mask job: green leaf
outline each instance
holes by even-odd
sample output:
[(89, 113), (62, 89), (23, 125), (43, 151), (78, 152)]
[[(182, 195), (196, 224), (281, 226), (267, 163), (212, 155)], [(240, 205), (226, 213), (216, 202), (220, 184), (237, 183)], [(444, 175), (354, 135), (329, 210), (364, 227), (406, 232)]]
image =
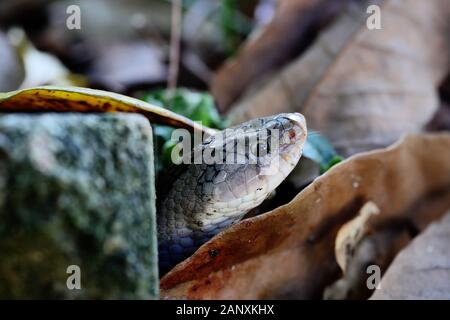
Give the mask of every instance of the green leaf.
[[(148, 93), (142, 98), (147, 102), (163, 107), (175, 113), (186, 117), (194, 121), (199, 122), (204, 126), (217, 129), (225, 129), (227, 122), (221, 119), (214, 103), (212, 96), (208, 93), (198, 92), (182, 88), (170, 92), (164, 89), (156, 90)], [(158, 125), (154, 125), (154, 130), (156, 150), (155, 152), (157, 161), (157, 170), (171, 165), (171, 152), (176, 143), (170, 140), (173, 129), (170, 127)]]
[(317, 163), (319, 165), (321, 173), (323, 173), (330, 169), (330, 168), (344, 159), (338, 154), (328, 140), (317, 132), (311, 132), (308, 136), (305, 144), (303, 150), (303, 157), (310, 159)]

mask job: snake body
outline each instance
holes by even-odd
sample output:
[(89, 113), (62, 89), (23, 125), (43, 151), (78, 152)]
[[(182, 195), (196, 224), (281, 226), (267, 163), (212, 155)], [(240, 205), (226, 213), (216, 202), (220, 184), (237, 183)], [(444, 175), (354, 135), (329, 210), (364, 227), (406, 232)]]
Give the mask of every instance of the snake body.
[(291, 113), (256, 119), (216, 133), (194, 148), (193, 154), (215, 154), (220, 152), (215, 162), (199, 162), (182, 165), (166, 184), (167, 192), (158, 195), (157, 217), (158, 233), (159, 261), (161, 273), (165, 273), (176, 264), (191, 255), (201, 245), (222, 230), (241, 219), (248, 211), (262, 203), (267, 197), (286, 177), (296, 165), (301, 156), (303, 145), (306, 139), (306, 124), (303, 116), (297, 113)]

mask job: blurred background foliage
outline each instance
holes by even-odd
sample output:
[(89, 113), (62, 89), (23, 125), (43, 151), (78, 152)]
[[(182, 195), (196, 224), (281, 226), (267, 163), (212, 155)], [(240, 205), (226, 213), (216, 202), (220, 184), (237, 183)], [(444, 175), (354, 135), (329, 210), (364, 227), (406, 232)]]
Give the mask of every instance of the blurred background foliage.
[[(164, 0), (132, 0), (128, 1), (108, 0), (74, 0), (14, 0), (0, 2), (0, 28), (7, 33), (17, 47), (27, 43), (40, 52), (56, 57), (70, 73), (78, 74), (84, 77), (86, 86), (131, 94), (138, 88), (151, 88), (164, 86), (166, 81), (170, 46), (172, 1)], [(275, 1), (246, 0), (242, 1), (230, 0), (211, 1), (207, 0), (186, 0), (181, 2), (183, 18), (179, 26), (181, 32), (180, 71), (178, 75), (178, 86), (207, 90), (213, 73), (228, 57), (235, 54), (241, 44), (263, 20), (269, 21), (275, 7)], [(78, 5), (81, 10), (81, 30), (68, 30), (66, 23), (68, 15), (66, 11), (70, 5)], [(58, 86), (60, 80), (59, 76), (45, 81)], [(37, 63), (30, 67), (45, 70), (45, 65)], [(39, 79), (27, 85), (42, 85)], [(23, 30), (25, 34), (18, 37), (17, 29)], [(272, 8), (266, 5), (272, 2)]]
[[(162, 89), (156, 90), (145, 94), (142, 98), (145, 101), (163, 107), (194, 120), (199, 122), (203, 125), (211, 128), (222, 129), (226, 128), (227, 122), (219, 116), (215, 105), (212, 96), (208, 93), (189, 90), (184, 88), (173, 91)], [(179, 142), (171, 139), (174, 128), (165, 125), (153, 124), (155, 142), (156, 170), (158, 171), (171, 165), (172, 161), (171, 154), (174, 146)]]
[[(230, 124), (224, 116), (220, 117), (213, 97), (209, 92), (214, 74), (228, 59), (236, 55), (245, 40), (261, 31), (273, 18), (277, 5), (276, 0), (185, 0), (181, 1), (182, 19), (177, 26), (180, 30), (180, 50), (178, 54), (179, 71), (176, 75), (178, 90), (166, 90), (170, 59), (172, 6), (177, 4), (168, 0), (132, 0), (128, 1), (110, 0), (17, 0), (0, 3), (0, 31), (16, 51), (19, 59), (11, 73), (24, 74), (24, 79), (19, 88), (24, 88), (42, 85), (68, 85), (83, 86), (131, 95), (181, 114), (212, 128), (223, 129)], [(338, 161), (335, 151), (325, 138), (316, 133), (314, 138), (308, 140), (304, 155), (319, 164), (322, 172)], [(157, 171), (171, 164), (170, 155), (176, 142), (170, 140), (173, 129), (163, 125), (154, 125)], [(81, 30), (69, 30), (66, 25), (69, 14), (66, 9), (71, 5), (78, 5), (81, 10)], [(3, 86), (5, 91), (15, 89), (9, 86)], [(6, 63), (12, 64), (11, 58)]]

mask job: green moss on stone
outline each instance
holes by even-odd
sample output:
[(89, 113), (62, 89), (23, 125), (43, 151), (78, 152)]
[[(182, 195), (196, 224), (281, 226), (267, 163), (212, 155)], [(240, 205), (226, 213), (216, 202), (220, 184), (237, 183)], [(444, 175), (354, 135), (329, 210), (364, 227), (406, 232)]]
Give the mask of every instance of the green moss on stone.
[[(158, 289), (153, 152), (151, 127), (146, 119), (138, 115), (111, 114), (99, 115), (52, 114), (42, 115), (17, 115), (0, 116), (0, 298), (158, 298)], [(81, 266), (81, 290), (68, 290), (66, 286), (66, 268), (73, 264)]]

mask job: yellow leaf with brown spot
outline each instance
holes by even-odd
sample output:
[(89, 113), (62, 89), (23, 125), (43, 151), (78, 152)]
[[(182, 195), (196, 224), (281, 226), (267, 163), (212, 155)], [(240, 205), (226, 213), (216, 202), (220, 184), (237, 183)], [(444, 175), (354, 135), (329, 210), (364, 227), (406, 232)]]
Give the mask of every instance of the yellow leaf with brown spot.
[(147, 103), (138, 99), (115, 93), (99, 90), (76, 87), (43, 86), (14, 91), (6, 93), (0, 93), (0, 112), (80, 112), (87, 113), (116, 112), (135, 113), (142, 114), (152, 122), (164, 124), (176, 127), (185, 128), (191, 131), (195, 131), (204, 132), (208, 134), (214, 133), (214, 130), (203, 126), (187, 118), (163, 108)]

